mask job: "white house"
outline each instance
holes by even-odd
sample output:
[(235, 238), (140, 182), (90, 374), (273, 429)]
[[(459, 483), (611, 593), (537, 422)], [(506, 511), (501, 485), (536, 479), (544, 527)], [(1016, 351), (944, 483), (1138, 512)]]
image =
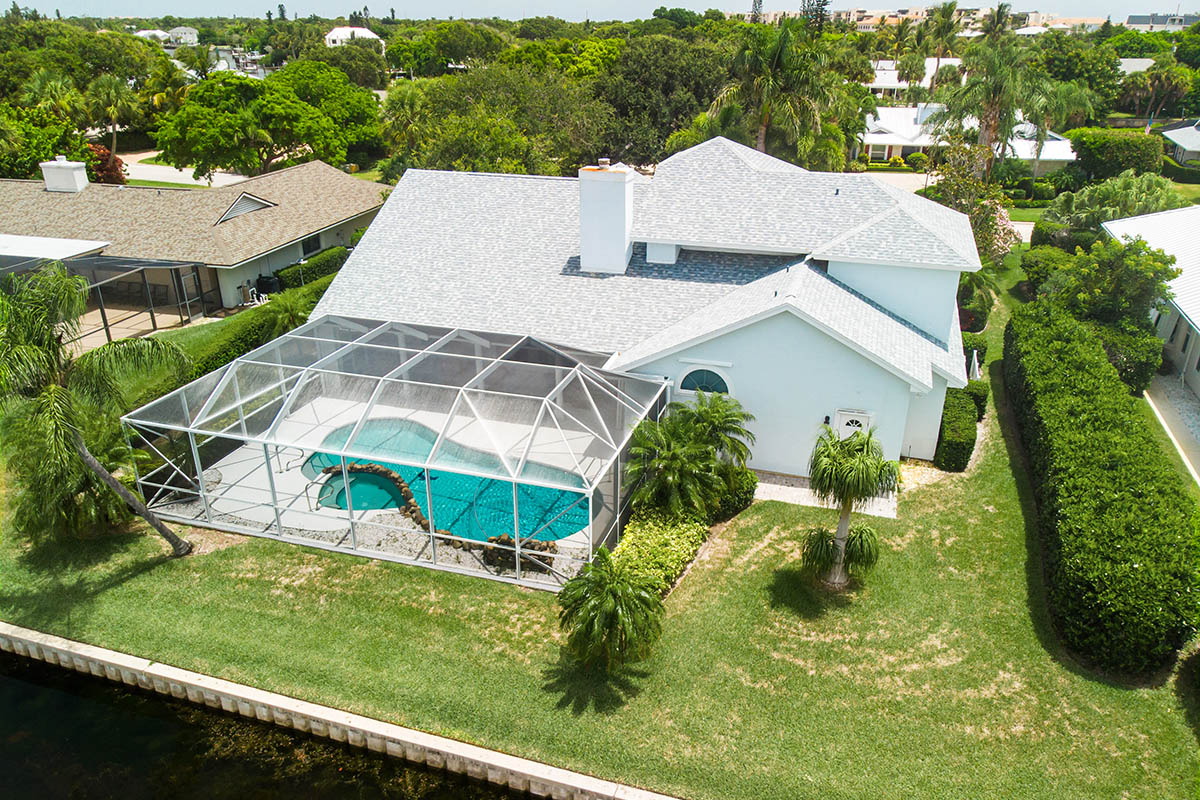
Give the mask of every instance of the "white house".
[(1152, 320), (1158, 334), (1165, 342), (1164, 356), (1172, 362), (1183, 382), (1200, 396), (1200, 237), (1196, 233), (1200, 226), (1200, 206), (1189, 206), (1184, 208), (1137, 216), (1103, 223), (1104, 230), (1115, 239), (1143, 238), (1151, 247), (1161, 249), (1176, 258), (1175, 267), (1181, 270), (1181, 274), (1169, 284), (1173, 296), (1163, 313), (1155, 312)]
[(368, 224), (381, 205), (384, 186), (355, 178), (317, 160), (217, 188), (169, 189), (89, 183), (83, 163), (62, 160), (43, 164), (44, 180), (0, 180), (0, 235), (105, 241), (102, 257), (149, 260), (197, 266), (186, 274), (198, 284), (185, 289), (215, 306), (234, 307), (243, 301), (242, 286), (329, 247), (347, 244), (354, 231)]
[(170, 43), (181, 46), (196, 46), (198, 43), (198, 30), (188, 26), (177, 26), (168, 31)]
[(354, 39), (365, 39), (379, 41), (381, 50), (384, 46), (383, 42), (378, 35), (366, 28), (353, 26), (337, 26), (326, 33), (324, 39), (327, 47), (335, 47), (343, 45)]
[(1174, 160), (1180, 164), (1193, 160), (1200, 159), (1200, 119), (1189, 119), (1165, 127), (1161, 130), (1162, 136), (1174, 145), (1171, 155)]
[(864, 174), (810, 172), (720, 137), (663, 160), (651, 179), (619, 164), (584, 167), (575, 178), (408, 170), (313, 313), (359, 317), (526, 335), (602, 354), (606, 369), (667, 379), (676, 400), (699, 390), (730, 392), (755, 416), (754, 468), (801, 476), (822, 422), (844, 431), (875, 426), (888, 458), (934, 456), (946, 388), (964, 386), (967, 379), (955, 298), (961, 272), (981, 268), (967, 217)]
[[(897, 63), (891, 60), (879, 60), (876, 66), (874, 79), (866, 86), (872, 93), (878, 96), (898, 96), (910, 86), (908, 82), (900, 80), (898, 76)], [(944, 57), (939, 60), (934, 57), (926, 57), (925, 62), (925, 73), (919, 85), (929, 89), (933, 79), (939, 69), (946, 66), (960, 67), (962, 62), (961, 58), (953, 57)]]
[(1048, 27), (1040, 25), (1029, 25), (1013, 30), (1014, 35), (1025, 37), (1034, 37), (1045, 33), (1049, 31)]
[(1152, 13), (1150, 14), (1132, 14), (1128, 16), (1125, 27), (1142, 32), (1179, 32), (1200, 21), (1200, 15), (1194, 14), (1166, 14)]
[[(926, 103), (915, 106), (877, 108), (876, 113), (866, 117), (866, 130), (861, 139), (861, 148), (868, 153), (871, 160), (878, 162), (886, 161), (897, 155), (903, 157), (915, 152), (924, 152), (940, 143), (929, 121), (934, 114), (944, 108), (941, 104)], [(1042, 175), (1058, 170), (1076, 158), (1069, 140), (1057, 133), (1049, 132), (1038, 159), (1035, 127), (1028, 123), (1019, 123), (1005, 150), (1007, 155), (1036, 165), (1035, 174)]]

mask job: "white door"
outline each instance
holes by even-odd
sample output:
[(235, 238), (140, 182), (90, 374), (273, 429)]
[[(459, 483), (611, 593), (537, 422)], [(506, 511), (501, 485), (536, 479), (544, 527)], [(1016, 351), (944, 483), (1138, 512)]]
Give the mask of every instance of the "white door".
[(873, 415), (869, 412), (858, 410), (837, 410), (834, 428), (841, 438), (846, 438), (856, 432), (866, 433), (871, 427)]

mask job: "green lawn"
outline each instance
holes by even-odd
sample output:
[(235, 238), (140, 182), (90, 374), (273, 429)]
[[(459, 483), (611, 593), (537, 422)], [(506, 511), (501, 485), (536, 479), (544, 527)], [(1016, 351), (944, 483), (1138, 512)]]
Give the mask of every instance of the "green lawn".
[(1174, 188), (1188, 200), (1194, 204), (1200, 203), (1200, 184), (1190, 184), (1174, 182)]
[[(607, 682), (575, 672), (560, 660), (553, 595), (470, 578), (231, 535), (190, 532), (201, 553), (169, 561), (157, 539), (135, 534), (29, 549), (7, 537), (0, 541), (0, 616), (6, 620), (681, 796), (714, 800), (785, 798), (1194, 798), (1200, 716), (1193, 699), (1200, 655), (1189, 657), (1181, 680), (1170, 674), (1138, 687), (1092, 675), (1059, 650), (1047, 623), (1028, 483), (1001, 386), (986, 417), (982, 457), (972, 472), (904, 492), (898, 520), (873, 520), (884, 544), (880, 565), (861, 589), (834, 600), (814, 592), (797, 571), (801, 530), (833, 521), (832, 512), (760, 502), (714, 534), (680, 587), (668, 598), (663, 639), (651, 660)], [(1011, 298), (1006, 291), (989, 327), (992, 381), (999, 381), (1000, 332)]]
[(1009, 217), (1014, 221), (1031, 222), (1036, 222), (1040, 220), (1046, 209), (1044, 208), (1008, 208)]
[(194, 185), (172, 182), (156, 181), (152, 180), (128, 179), (125, 185), (177, 189), (206, 189), (210, 187), (204, 185)]

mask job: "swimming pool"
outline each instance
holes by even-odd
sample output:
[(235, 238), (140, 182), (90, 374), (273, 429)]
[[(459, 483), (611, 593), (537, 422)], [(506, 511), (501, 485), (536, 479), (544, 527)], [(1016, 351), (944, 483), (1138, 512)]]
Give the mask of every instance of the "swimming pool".
[[(481, 541), (505, 534), (512, 536), (514, 529), (514, 483), (508, 480), (478, 477), (447, 470), (408, 466), (389, 459), (424, 461), (433, 449), (438, 433), (418, 422), (394, 418), (367, 419), (355, 440), (356, 448), (378, 453), (380, 458), (347, 458), (347, 464), (378, 464), (399, 474), (409, 485), (420, 508), (439, 530), (449, 530), (453, 535)], [(587, 527), (589, 510), (585, 493), (516, 483), (516, 513), (521, 538), (548, 541), (562, 539)], [(395, 486), (383, 477), (368, 473), (349, 473), (349, 494), (355, 510), (401, 508), (404, 503)], [(439, 451), (439, 461), (477, 471), (499, 471), (503, 469), (497, 456), (446, 440)], [(341, 474), (328, 475), (317, 500), (319, 506), (347, 509), (347, 488)], [(318, 451), (307, 459), (301, 468), (304, 475), (314, 480), (325, 467), (340, 464), (340, 456)], [(579, 476), (538, 463), (538, 477), (556, 482), (580, 484)], [(331, 431), (322, 442), (322, 448), (342, 449), (354, 427), (353, 423)]]

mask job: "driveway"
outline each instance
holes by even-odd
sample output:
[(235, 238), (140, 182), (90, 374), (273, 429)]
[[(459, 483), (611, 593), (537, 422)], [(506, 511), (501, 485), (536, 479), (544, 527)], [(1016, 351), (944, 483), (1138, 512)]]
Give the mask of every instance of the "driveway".
[(915, 192), (937, 182), (937, 177), (927, 173), (912, 173), (875, 171), (867, 173), (886, 183), (909, 192)]
[(144, 163), (139, 163), (144, 159), (148, 159), (157, 155), (158, 151), (145, 151), (141, 152), (122, 154), (121, 159), (125, 162), (127, 179), (165, 182), (193, 186), (226, 186), (245, 180), (245, 176), (232, 173), (218, 172), (213, 175), (211, 181), (193, 179), (191, 170), (182, 170), (163, 165)]

